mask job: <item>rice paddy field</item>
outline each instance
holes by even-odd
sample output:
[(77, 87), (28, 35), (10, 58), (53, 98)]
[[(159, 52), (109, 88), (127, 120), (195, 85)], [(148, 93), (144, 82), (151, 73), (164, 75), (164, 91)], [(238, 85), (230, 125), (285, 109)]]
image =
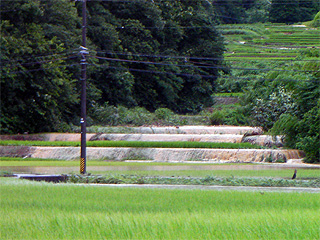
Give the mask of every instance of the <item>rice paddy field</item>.
[(0, 239), (319, 239), (320, 194), (312, 193), (240, 192), (228, 191), (145, 189), (115, 188), (108, 187), (66, 184), (56, 184), (32, 182), (8, 178), (0, 180), (1, 199), (0, 218), (1, 227), (0, 234)]
[[(29, 181), (21, 179), (0, 177), (0, 226), (0, 239), (319, 239), (320, 193), (311, 191), (302, 192), (236, 191), (227, 189), (219, 191), (204, 189), (196, 189), (192, 186), (198, 185), (288, 187), (302, 187), (306, 189), (320, 188), (320, 171), (318, 167), (299, 167), (296, 180), (291, 179), (294, 170), (297, 166), (287, 166), (280, 164), (232, 164), (178, 163), (137, 161), (121, 162), (94, 160), (87, 161), (88, 175), (79, 176), (79, 161), (68, 161), (61, 159), (44, 159), (0, 157), (0, 167), (1, 171), (18, 172), (67, 174), (71, 176), (68, 182), (59, 184)], [(142, 186), (147, 184), (178, 185), (191, 186), (185, 189), (128, 188), (123, 183), (128, 183)], [(119, 187), (114, 187), (109, 183), (118, 183)], [(39, 145), (36, 141), (31, 145)], [(24, 144), (31, 144), (27, 140)]]
[(233, 24), (231, 25), (220, 25), (219, 28), (222, 34), (225, 38), (225, 41), (227, 45), (226, 60), (237, 60), (241, 61), (258, 60), (281, 60), (285, 61), (294, 60), (300, 55), (300, 50), (310, 48), (320, 48), (320, 31), (317, 29), (294, 25), (266, 24)]

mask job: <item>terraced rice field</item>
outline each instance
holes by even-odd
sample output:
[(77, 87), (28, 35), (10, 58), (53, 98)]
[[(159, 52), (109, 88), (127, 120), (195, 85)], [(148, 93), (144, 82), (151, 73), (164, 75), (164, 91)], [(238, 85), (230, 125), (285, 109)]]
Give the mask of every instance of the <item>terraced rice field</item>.
[[(161, 131), (169, 131), (165, 128), (152, 127), (153, 134), (132, 134), (120, 135), (120, 138), (125, 138), (125, 141), (110, 141), (110, 134), (97, 134), (92, 136), (92, 139), (101, 141), (88, 141), (87, 157), (92, 160), (107, 160), (112, 161), (135, 160), (150, 160), (160, 162), (209, 162), (213, 163), (220, 162), (285, 162), (292, 159), (303, 158), (303, 153), (297, 150), (291, 150), (275, 149), (262, 146), (268, 144), (269, 140), (265, 139), (261, 141), (258, 136), (253, 139), (245, 137), (245, 133), (249, 131), (256, 131), (257, 133), (261, 130), (255, 128), (245, 127), (231, 127), (226, 126), (214, 127), (202, 126), (192, 127), (184, 126), (179, 129), (173, 128), (166, 134), (161, 134)], [(79, 141), (67, 142), (68, 134), (61, 134), (61, 139), (65, 139), (65, 141), (11, 141), (0, 141), (0, 156), (5, 157), (46, 158), (50, 158), (72, 160), (79, 158)], [(165, 135), (174, 135), (172, 141), (165, 141)], [(180, 135), (184, 135), (186, 139), (181, 139), (174, 141)], [(195, 132), (199, 134), (191, 135), (187, 132)], [(218, 131), (222, 132), (219, 134), (209, 134)], [(70, 138), (74, 139), (75, 136), (71, 134)], [(53, 137), (48, 136), (44, 138), (52, 139)], [(205, 142), (201, 139), (210, 139)], [(144, 141), (142, 135), (146, 135)], [(180, 134), (174, 133), (179, 130)], [(115, 138), (115, 133), (111, 135)], [(31, 136), (32, 139), (36, 137)], [(148, 142), (147, 137), (150, 139)]]
[(299, 50), (303, 48), (320, 48), (320, 31), (317, 29), (308, 28), (304, 26), (286, 25), (269, 25), (265, 24), (247, 25), (241, 24), (237, 25), (233, 24), (234, 25), (221, 25), (219, 28), (225, 38), (225, 41), (228, 49), (225, 55), (226, 60), (246, 59), (251, 60), (262, 58), (266, 60), (287, 60), (296, 58), (299, 54)]

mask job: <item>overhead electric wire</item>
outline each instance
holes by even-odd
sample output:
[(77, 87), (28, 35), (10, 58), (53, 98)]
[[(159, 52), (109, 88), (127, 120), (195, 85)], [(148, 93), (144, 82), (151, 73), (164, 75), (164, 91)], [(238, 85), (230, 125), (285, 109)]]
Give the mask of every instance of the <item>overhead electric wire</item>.
[(209, 67), (203, 66), (188, 65), (178, 64), (170, 63), (160, 62), (142, 61), (135, 60), (119, 59), (115, 58), (111, 58), (95, 56), (90, 56), (90, 55), (87, 57), (93, 57), (99, 59), (112, 61), (123, 62), (132, 63), (149, 64), (155, 65), (172, 66), (187, 67), (191, 67), (208, 68), (218, 68), (220, 67), (216, 67), (210, 66)]
[(38, 71), (54, 69), (54, 68), (58, 68), (69, 67), (79, 65), (78, 63), (76, 64), (70, 64), (64, 65), (52, 66), (47, 68), (43, 68), (33, 69), (23, 70), (12, 72), (5, 73), (1, 73), (2, 76), (6, 76), (15, 74), (26, 73)]
[(39, 64), (48, 63), (64, 60), (72, 59), (73, 58), (78, 55), (74, 54), (76, 55), (71, 55), (67, 57), (63, 58), (53, 59), (43, 61), (29, 62), (20, 62), (14, 65), (5, 66), (7, 65), (2, 65), (2, 67), (10, 68), (21, 67), (19, 66), (25, 67), (29, 65)]
[[(103, 57), (99, 56), (93, 56), (89, 55), (88, 57), (91, 57), (103, 60), (120, 62), (133, 63), (147, 64), (158, 65), (168, 66), (187, 67), (213, 69), (230, 69), (254, 71), (266, 71), (287, 72), (306, 72), (304, 73), (313, 72), (320, 72), (315, 70), (298, 70), (294, 69), (290, 70), (280, 69), (270, 69), (252, 68), (248, 68), (232, 67), (230, 68), (226, 66), (217, 66), (210, 63), (204, 62), (195, 62), (189, 59), (202, 60), (218, 60), (216, 59), (222, 60), (222, 58), (214, 58), (198, 57), (198, 58), (182, 56), (173, 56), (153, 55), (131, 54), (113, 53), (111, 54), (124, 55), (129, 55), (133, 56), (133, 55), (141, 57), (165, 58), (169, 58), (184, 59), (184, 63), (192, 63), (198, 65), (190, 65), (161, 62), (134, 60), (114, 58)], [(2, 67), (10, 68), (19, 67), (25, 67), (25, 65), (41, 64), (70, 59), (75, 58), (78, 54), (74, 54), (64, 58), (52, 59), (43, 61), (29, 62), (19, 62), (15, 65), (10, 65), (8, 66), (1, 64)], [(19, 71), (11, 73), (23, 72), (34, 71), (32, 70), (27, 70), (23, 71)], [(54, 56), (52, 55), (48, 55), (46, 56), (41, 56), (43, 57)], [(204, 66), (199, 66), (200, 63)], [(292, 62), (290, 60), (285, 62)], [(17, 62), (17, 60), (11, 62)], [(38, 69), (40, 70), (44, 68)], [(296, 60), (299, 61), (301, 60)], [(10, 73), (6, 74), (7, 75)]]
[[(194, 65), (186, 65), (169, 63), (157, 62), (146, 61), (132, 60), (113, 58), (94, 56), (90, 56), (90, 55), (87, 57), (93, 57), (99, 59), (111, 61), (121, 62), (134, 63), (146, 64), (159, 65), (168, 66), (189, 67), (199, 68), (216, 69), (229, 69), (229, 67), (225, 66), (215, 66), (209, 63), (200, 62), (196, 62), (188, 60), (186, 61), (188, 62), (196, 64), (201, 64), (204, 66)], [(299, 70), (291, 69), (293, 70), (275, 69), (267, 69), (251, 68), (247, 68), (231, 67), (230, 69), (244, 70), (253, 71), (266, 71), (287, 72), (320, 72), (320, 69), (319, 71), (309, 70)]]
[[(238, 77), (230, 75), (226, 76), (216, 76), (199, 74), (179, 73), (175, 72), (159, 71), (140, 69), (133, 68), (119, 67), (107, 65), (95, 64), (89, 64), (96, 67), (106, 67), (110, 69), (118, 69), (127, 71), (138, 72), (148, 73), (155, 74), (161, 74), (174, 75), (190, 77), (212, 78), (216, 79), (217, 78), (224, 78), (229, 79), (229, 78), (233, 79), (248, 80), (252, 80), (252, 77)], [(254, 80), (259, 81), (285, 81), (300, 82), (303, 80), (293, 79), (274, 79), (262, 78), (254, 79)], [(316, 79), (315, 80), (311, 80), (311, 81), (316, 82), (320, 82), (320, 80)]]
[[(116, 2), (114, 3), (121, 2), (126, 2), (124, 3), (131, 2), (150, 2), (154, 3), (158, 1), (156, 0), (87, 0), (87, 2)], [(211, 1), (205, 0), (187, 0), (189, 1), (198, 2), (202, 2), (219, 5), (227, 5), (231, 2), (239, 3), (239, 0), (230, 0), (223, 2), (217, 2), (214, 0), (210, 2)], [(283, 0), (285, 1), (274, 3), (271, 4), (283, 5), (292, 4), (297, 4), (293, 2), (288, 2), (287, 0)], [(309, 1), (305, 1), (302, 3), (311, 3), (315, 2), (311, 0)], [(174, 2), (177, 0), (165, 0), (169, 2)], [(244, 6), (248, 4), (241, 4), (241, 3), (239, 4)], [(42, 1), (49, 1), (47, 0), (39, 0)], [(80, 0), (74, 0), (77, 1), (82, 1)], [(6, 0), (4, 1), (8, 1), (10, 0)], [(19, 0), (21, 1), (23, 0)]]
[(31, 59), (39, 58), (43, 58), (57, 56), (61, 56), (69, 54), (75, 54), (75, 52), (70, 50), (69, 51), (58, 53), (49, 54), (45, 55), (28, 55), (28, 57), (26, 58), (21, 59), (17, 59), (3, 60), (2, 58), (6, 55), (1, 55), (1, 65), (3, 63), (18, 62), (22, 62), (27, 61)]
[[(183, 58), (187, 59), (187, 62), (206, 65), (204, 66), (186, 65), (167, 63), (144, 61), (131, 60), (110, 58), (95, 56), (94, 57), (111, 61), (130, 62), (145, 64), (166, 65), (185, 67), (209, 68), (224, 69), (228, 67), (219, 66), (211, 65), (213, 64), (194, 62), (188, 59), (200, 60), (207, 60), (211, 61), (215, 60), (228, 61), (235, 61), (234, 59), (230, 60), (223, 58), (204, 58), (200, 57), (180, 56), (163, 56), (159, 55), (157, 56), (153, 55), (153, 57), (157, 57), (178, 58), (183, 59)], [(44, 61), (40, 61), (27, 63), (19, 62), (20, 61), (26, 61), (26, 59), (20, 60), (12, 60), (4, 61), (0, 62), (2, 67), (4, 62), (4, 64), (14, 62), (18, 62), (16, 66), (27, 65), (38, 64), (68, 59), (67, 57), (62, 59), (53, 59)], [(230, 68), (233, 69), (243, 70), (262, 71), (274, 71), (297, 72), (320, 72), (312, 70), (310, 71), (304, 70), (297, 70), (271, 69), (246, 68), (245, 68)], [(140, 1), (136, 0), (127, 1), (115, 0), (87, 0), (87, 2), (93, 1), (100, 2), (145, 2), (144, 0)], [(209, 28), (212, 26), (193, 26), (191, 27), (179, 27), (182, 28)], [(47, 57), (56, 55), (60, 54), (52, 54), (54, 55), (35, 56), (28, 58), (31, 59), (37, 57)], [(289, 60), (290, 62), (297, 61), (317, 61), (315, 60)], [(201, 1), (208, 2), (207, 0), (193, 0), (196, 1)], [(15, 67), (15, 65), (9, 66), (9, 69)], [(21, 72), (34, 71), (32, 70), (27, 70)], [(40, 2), (46, 2), (46, 0), (40, 0)], [(143, 55), (139, 54), (135, 56), (147, 56)], [(284, 0), (283, 4), (288, 4)], [(160, 28), (158, 27), (149, 27), (151, 28)], [(260, 47), (265, 48), (260, 46), (252, 46), (255, 47)], [(213, 1), (214, 5), (217, 3)], [(120, 52), (116, 54), (121, 55)], [(237, 3), (237, 0), (233, 1)], [(172, 26), (167, 28), (173, 28)], [(250, 46), (248, 43), (246, 46)], [(245, 59), (241, 59), (242, 62)], [(287, 61), (286, 59), (281, 61)], [(313, 2), (312, 0), (308, 2)], [(7, 1), (3, 0), (1, 1)], [(224, 15), (219, 15), (222, 16)], [(124, 27), (119, 27), (122, 28)], [(129, 54), (132, 55), (134, 54)], [(259, 59), (254, 59), (257, 60)]]
[(118, 69), (136, 72), (150, 73), (155, 74), (161, 74), (176, 75), (190, 77), (195, 77), (212, 78), (217, 78), (217, 76), (207, 75), (196, 74), (180, 73), (175, 72), (159, 71), (149, 70), (132, 68), (120, 67), (111, 66), (107, 65), (91, 64), (89, 64), (98, 67), (107, 67), (110, 69)]
[(144, 57), (161, 58), (167, 58), (180, 59), (184, 59), (191, 58), (197, 60), (206, 60), (210, 61), (217, 60), (224, 60), (224, 58), (216, 58), (208, 57), (184, 56), (165, 55), (161, 55), (140, 53), (125, 53), (121, 52), (99, 51), (95, 51), (98, 53), (110, 54), (117, 55), (131, 56)]
[[(195, 60), (205, 60), (212, 61), (216, 60), (227, 61), (236, 61), (238, 60), (230, 59), (226, 59), (226, 57), (220, 58), (205, 57), (189, 56), (178, 56), (170, 55), (152, 54), (138, 53), (134, 53), (126, 52), (128, 53), (121, 52), (117, 52), (111, 51), (113, 52), (107, 51), (95, 51), (96, 53), (107, 54), (117, 55), (124, 56), (131, 56), (144, 57), (159, 58), (163, 58), (182, 59), (187, 59), (191, 58)], [(275, 59), (273, 60), (280, 61), (288, 61), (292, 62), (295, 61), (300, 62), (307, 61), (316, 62), (320, 61), (320, 60), (301, 60), (289, 59), (291, 60), (285, 59), (286, 60), (279, 59)], [(269, 59), (254, 59), (257, 60), (265, 60), (269, 61)], [(248, 59), (239, 59), (239, 61), (246, 60)]]

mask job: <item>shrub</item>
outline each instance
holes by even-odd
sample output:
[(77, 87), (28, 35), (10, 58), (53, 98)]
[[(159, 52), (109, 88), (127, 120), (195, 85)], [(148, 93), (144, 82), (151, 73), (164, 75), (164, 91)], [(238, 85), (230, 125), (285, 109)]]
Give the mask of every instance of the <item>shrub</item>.
[(170, 109), (166, 108), (160, 108), (156, 110), (155, 113), (155, 117), (160, 120), (165, 120), (167, 121), (171, 119), (174, 114)]
[(128, 124), (130, 124), (138, 126), (151, 123), (153, 119), (153, 115), (143, 107), (137, 107), (127, 110), (123, 116), (121, 116), (122, 118), (123, 123)]
[(291, 114), (295, 113), (296, 109), (296, 105), (292, 96), (293, 93), (286, 90), (282, 87), (279, 87), (278, 91), (273, 93), (266, 98), (259, 98), (255, 100), (253, 108), (253, 112), (254, 124), (262, 127), (266, 130), (269, 130), (274, 124), (280, 118), (282, 114), (288, 113)]
[(312, 163), (320, 162), (320, 101), (318, 101), (318, 105), (313, 108), (305, 114), (303, 116), (301, 120), (296, 117), (289, 115), (284, 115), (276, 122), (271, 130), (273, 135), (285, 135), (285, 142), (286, 146), (293, 148), (297, 148), (304, 151), (306, 155), (305, 162)]
[(320, 162), (320, 98), (318, 101), (318, 105), (313, 108), (303, 116), (302, 120), (299, 122), (299, 126), (298, 130), (299, 132), (297, 136), (297, 142), (296, 147), (305, 151), (306, 155), (305, 161), (311, 163)]
[(137, 107), (129, 109), (125, 107), (121, 106), (115, 107), (116, 106), (111, 106), (106, 103), (105, 105), (96, 107), (92, 114), (93, 124), (114, 126), (121, 125), (137, 125), (135, 126), (151, 123), (153, 119), (153, 114), (148, 111), (144, 108), (140, 107)]
[(220, 125), (224, 124), (225, 118), (225, 111), (214, 111), (209, 118), (211, 126), (212, 125)]
[(272, 163), (274, 161), (272, 155), (269, 155), (265, 160), (265, 162)]

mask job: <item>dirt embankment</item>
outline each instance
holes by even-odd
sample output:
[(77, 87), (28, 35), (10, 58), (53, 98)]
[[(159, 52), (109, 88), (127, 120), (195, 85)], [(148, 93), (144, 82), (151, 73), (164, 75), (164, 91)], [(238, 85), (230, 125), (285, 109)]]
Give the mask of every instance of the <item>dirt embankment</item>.
[(230, 105), (234, 104), (239, 103), (240, 99), (239, 101), (239, 97), (215, 97), (215, 99), (214, 97), (215, 105)]

